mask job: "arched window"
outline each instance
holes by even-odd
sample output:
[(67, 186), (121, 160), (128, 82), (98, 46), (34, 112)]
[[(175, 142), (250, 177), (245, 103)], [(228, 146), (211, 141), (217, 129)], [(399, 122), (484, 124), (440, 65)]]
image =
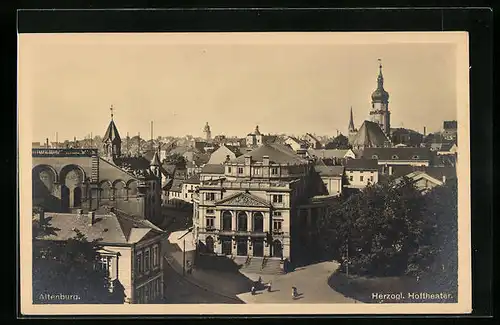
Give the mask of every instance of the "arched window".
[(378, 155), (372, 155), (372, 159), (378, 160)]
[(232, 216), (231, 212), (227, 211), (224, 211), (222, 214), (222, 229), (225, 230), (232, 230)]
[(253, 216), (253, 227), (254, 232), (263, 232), (264, 230), (264, 225), (263, 216), (261, 212), (255, 212)]
[(244, 212), (240, 212), (238, 215), (238, 231), (247, 231), (247, 220), (248, 218), (246, 213)]
[(396, 155), (394, 155), (393, 154), (392, 159), (396, 160), (400, 158)]
[(114, 196), (116, 200), (123, 200), (126, 196), (125, 184), (123, 182), (119, 181), (114, 184)]

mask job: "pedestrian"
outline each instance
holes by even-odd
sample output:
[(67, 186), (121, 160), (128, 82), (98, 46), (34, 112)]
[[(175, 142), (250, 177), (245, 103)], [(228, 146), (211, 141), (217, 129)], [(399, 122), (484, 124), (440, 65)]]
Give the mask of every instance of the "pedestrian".
[(292, 299), (295, 299), (296, 295), (296, 288), (294, 287), (292, 287)]
[(255, 295), (255, 286), (252, 286), (251, 290), (251, 294), (254, 295)]
[(270, 292), (271, 292), (272, 283), (271, 280), (268, 284), (267, 291)]

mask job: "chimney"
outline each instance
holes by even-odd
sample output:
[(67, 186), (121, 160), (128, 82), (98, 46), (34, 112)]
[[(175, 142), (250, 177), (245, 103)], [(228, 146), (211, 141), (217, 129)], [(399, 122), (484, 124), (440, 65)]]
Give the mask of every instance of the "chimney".
[(251, 163), (251, 157), (250, 155), (246, 155), (244, 156), (245, 166), (249, 166)]
[(48, 150), (49, 146), (49, 140), (50, 139), (46, 138), (46, 147)]
[(423, 135), (426, 136), (426, 128), (424, 125), (423, 131)]
[(263, 156), (263, 164), (264, 166), (268, 166), (269, 164), (269, 156), (265, 155), (267, 156)]
[(89, 225), (92, 226), (95, 222), (95, 211), (89, 211), (88, 214), (89, 221)]

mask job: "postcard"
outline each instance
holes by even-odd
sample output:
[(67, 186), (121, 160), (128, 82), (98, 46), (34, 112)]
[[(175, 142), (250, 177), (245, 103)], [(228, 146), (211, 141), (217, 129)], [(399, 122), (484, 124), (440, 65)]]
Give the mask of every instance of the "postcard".
[(418, 314), (470, 313), (471, 309), (470, 178), (468, 33), (462, 32), (358, 32), (284, 33), (81, 33), (19, 34), (18, 74), (21, 312), (25, 315), (161, 315)]

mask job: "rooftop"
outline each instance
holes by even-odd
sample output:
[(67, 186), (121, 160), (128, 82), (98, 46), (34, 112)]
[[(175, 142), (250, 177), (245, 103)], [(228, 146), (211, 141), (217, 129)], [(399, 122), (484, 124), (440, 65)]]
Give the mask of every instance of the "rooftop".
[(224, 174), (225, 170), (225, 166), (221, 164), (207, 164), (202, 167), (202, 173), (205, 174)]
[(363, 150), (362, 157), (367, 159), (371, 158), (375, 159), (374, 156), (376, 156), (378, 160), (431, 160), (431, 155), (430, 150), (426, 148), (416, 147), (400, 147), (398, 148), (366, 148)]
[(321, 176), (342, 176), (344, 172), (344, 167), (342, 166), (331, 166), (321, 165), (317, 165), (314, 167), (316, 172)]
[(88, 214), (54, 213), (45, 212), (45, 219), (49, 221), (50, 226), (55, 228), (55, 233), (38, 239), (62, 241), (67, 240), (75, 236), (75, 229), (79, 230), (86, 236), (89, 241), (95, 240), (107, 244), (133, 244), (138, 242), (151, 233), (159, 235), (163, 233), (162, 230), (147, 220), (135, 218), (120, 211), (121, 212), (110, 212), (106, 214), (96, 214), (92, 225)]
[(269, 158), (270, 163), (281, 164), (291, 164), (296, 165), (307, 164), (308, 161), (302, 158), (295, 153), (292, 149), (285, 145), (277, 143), (264, 143), (264, 144), (253, 150), (235, 159), (231, 160), (231, 162), (241, 163), (245, 163), (245, 156), (250, 156), (254, 162), (262, 162), (264, 156), (270, 157)]
[(354, 170), (378, 170), (378, 161), (375, 159), (348, 159), (345, 165), (345, 169)]
[(388, 139), (378, 124), (370, 121), (364, 121), (361, 127), (352, 141), (352, 147), (362, 147), (366, 148), (379, 147), (383, 147), (388, 141)]

